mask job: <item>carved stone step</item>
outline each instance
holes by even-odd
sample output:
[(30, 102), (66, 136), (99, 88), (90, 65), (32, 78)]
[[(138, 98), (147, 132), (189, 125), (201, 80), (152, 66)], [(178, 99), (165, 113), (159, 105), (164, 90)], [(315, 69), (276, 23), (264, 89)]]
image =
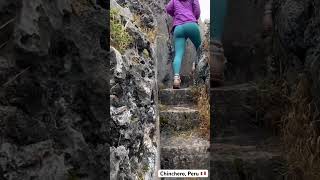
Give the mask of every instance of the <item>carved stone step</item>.
[(223, 144), (211, 144), (210, 151), (211, 149), (211, 160), (210, 179), (219, 180), (254, 180), (274, 180), (283, 179), (283, 160), (279, 153), (277, 152), (266, 151), (262, 149), (259, 149), (254, 146), (242, 146)]
[(161, 104), (168, 105), (173, 105), (190, 104), (194, 104), (195, 102), (195, 98), (190, 88), (175, 89), (169, 88), (167, 89), (163, 89), (159, 91), (159, 99)]
[(255, 86), (248, 84), (239, 84), (241, 85), (226, 86), (217, 88), (213, 88), (210, 90), (211, 106), (211, 118), (212, 120), (214, 137), (236, 136), (239, 134), (257, 135), (254, 133), (262, 133), (262, 123), (256, 120), (256, 108), (257, 94)]
[(189, 137), (184, 137), (174, 136), (168, 137), (161, 135), (161, 168), (164, 169), (209, 169), (210, 165), (209, 164), (209, 155), (210, 153), (209, 148), (210, 144), (209, 141), (199, 137), (196, 135)]
[(184, 105), (182, 106), (163, 106), (161, 107), (165, 109), (160, 110), (160, 127), (161, 131), (164, 131), (172, 133), (173, 132), (186, 131), (191, 130), (199, 126), (200, 116), (199, 111), (196, 109), (191, 105)]

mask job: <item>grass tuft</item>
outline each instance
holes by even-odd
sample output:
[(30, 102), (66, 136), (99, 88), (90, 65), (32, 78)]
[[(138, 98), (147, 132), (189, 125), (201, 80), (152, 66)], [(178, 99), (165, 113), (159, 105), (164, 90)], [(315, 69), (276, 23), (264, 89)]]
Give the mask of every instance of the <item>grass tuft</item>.
[(141, 21), (141, 15), (135, 14), (133, 18), (133, 22), (141, 31), (142, 32), (146, 35), (147, 38), (151, 43), (155, 43), (155, 41), (157, 37), (158, 33), (156, 28), (153, 28), (143, 27), (143, 25)]
[(129, 46), (133, 41), (133, 39), (126, 30), (125, 25), (124, 27), (122, 20), (121, 22), (120, 17), (119, 10), (114, 8), (110, 10), (110, 41), (112, 46), (113, 46), (120, 51), (118, 52), (124, 53), (124, 52)]
[(287, 163), (288, 170), (287, 175), (290, 177), (301, 177), (302, 179), (315, 180), (320, 180), (320, 135), (318, 131), (316, 126), (314, 126), (315, 120), (315, 114), (318, 114), (314, 105), (312, 96), (311, 91), (311, 83), (306, 77), (302, 77), (299, 82), (296, 90), (290, 98), (290, 105), (287, 112), (282, 117), (282, 141), (285, 149), (285, 156), (288, 162)]
[(201, 135), (209, 139), (210, 135), (210, 113), (209, 94), (208, 89), (206, 85), (200, 85), (202, 86), (193, 87), (191, 88), (192, 92), (196, 98), (197, 106), (197, 108), (200, 114), (200, 124), (199, 128), (200, 134)]
[(258, 87), (259, 102), (258, 107), (260, 107), (258, 111), (262, 114), (271, 112), (271, 129), (274, 129), (280, 137), (284, 156), (286, 161), (285, 174), (288, 179), (305, 180), (320, 180), (320, 123), (316, 117), (318, 117), (319, 113), (314, 102), (311, 91), (311, 82), (306, 75), (302, 74), (296, 86), (289, 93), (288, 83), (284, 80), (265, 81), (259, 84)]

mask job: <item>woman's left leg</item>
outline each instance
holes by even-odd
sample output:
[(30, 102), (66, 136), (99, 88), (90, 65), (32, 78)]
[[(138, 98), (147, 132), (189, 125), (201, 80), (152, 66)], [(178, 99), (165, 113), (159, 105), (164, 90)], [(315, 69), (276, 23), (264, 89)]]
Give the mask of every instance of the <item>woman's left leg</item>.
[(184, 31), (185, 29), (186, 37), (188, 37), (194, 45), (197, 51), (197, 48), (198, 50), (201, 44), (201, 37), (199, 25), (196, 23), (187, 23), (183, 25)]
[(201, 35), (199, 25), (196, 23), (186, 23), (184, 26), (185, 31), (187, 36), (191, 41), (194, 45), (197, 52), (197, 59), (193, 62), (192, 67), (192, 73), (193, 75), (197, 64), (200, 59), (200, 48), (202, 40), (201, 39)]

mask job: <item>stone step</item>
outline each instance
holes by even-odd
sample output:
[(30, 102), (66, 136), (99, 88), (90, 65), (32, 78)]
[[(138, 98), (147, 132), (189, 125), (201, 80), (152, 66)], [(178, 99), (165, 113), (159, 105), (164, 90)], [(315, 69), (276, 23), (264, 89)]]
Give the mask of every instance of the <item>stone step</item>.
[(175, 106), (172, 105), (168, 106), (161, 106), (162, 108), (159, 113), (160, 119), (160, 130), (162, 131), (171, 132), (188, 131), (198, 127), (199, 123), (200, 117), (199, 111), (192, 105), (187, 105)]
[(159, 92), (159, 99), (161, 104), (168, 105), (173, 105), (190, 104), (194, 104), (195, 102), (194, 96), (190, 88), (175, 89), (169, 88), (167, 89), (161, 89)]
[(211, 149), (210, 164), (210, 179), (219, 180), (274, 180), (283, 179), (284, 162), (279, 152), (260, 149), (254, 146), (243, 146), (223, 144), (211, 144), (210, 151)]
[(210, 153), (209, 149), (210, 145), (209, 141), (199, 137), (197, 135), (193, 135), (189, 137), (177, 136), (164, 136), (162, 133), (161, 138), (161, 146), (160, 144), (161, 150), (160, 154), (161, 160), (161, 169), (209, 169), (210, 165), (209, 158)]
[(216, 143), (231, 144), (243, 146), (256, 145), (258, 145), (265, 142), (261, 140), (268, 140), (273, 138), (271, 133), (251, 132), (255, 135), (242, 134), (238, 134), (234, 136), (228, 135), (221, 135), (217, 137), (213, 137), (211, 140), (212, 143)]
[(258, 133), (262, 132), (261, 127), (263, 127), (262, 123), (256, 120), (256, 104), (257, 96), (256, 87), (250, 84), (241, 84), (237, 85), (227, 86), (216, 88), (210, 89), (211, 113), (211, 120), (212, 118), (214, 137), (223, 136), (235, 136), (242, 133), (247, 134), (251, 134)]

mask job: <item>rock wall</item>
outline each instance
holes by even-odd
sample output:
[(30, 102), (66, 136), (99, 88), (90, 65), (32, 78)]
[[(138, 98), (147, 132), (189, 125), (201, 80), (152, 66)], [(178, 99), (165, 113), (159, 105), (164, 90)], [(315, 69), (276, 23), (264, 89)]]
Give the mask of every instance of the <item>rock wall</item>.
[(311, 0), (304, 1), (292, 0), (287, 0), (283, 1), (274, 1), (273, 8), (274, 8), (273, 12), (275, 29), (275, 43), (279, 50), (275, 52), (274, 63), (282, 65), (282, 69), (279, 70), (286, 79), (290, 82), (293, 87), (299, 78), (299, 74), (304, 73), (308, 75), (313, 82), (312, 89), (314, 100), (318, 107), (320, 107), (320, 80), (319, 76), (320, 70), (320, 33), (319, 29), (320, 25), (320, 2)]
[[(281, 127), (283, 128), (282, 137), (285, 154), (286, 159), (290, 168), (286, 174), (293, 179), (306, 179), (315, 180), (320, 178), (318, 174), (313, 172), (319, 172), (319, 166), (320, 162), (319, 158), (313, 158), (316, 153), (319, 152), (319, 141), (320, 133), (319, 129), (320, 87), (320, 80), (319, 76), (320, 70), (320, 1), (310, 0), (303, 1), (295, 0), (288, 0), (280, 1), (274, 0), (273, 5), (274, 30), (273, 43), (273, 54), (274, 74), (278, 75), (274, 77), (286, 83), (282, 84), (287, 90), (278, 94), (283, 94), (287, 97), (289, 96), (287, 108), (281, 118), (282, 122)], [(303, 142), (301, 146), (297, 146), (299, 142)]]
[[(111, 71), (110, 88), (111, 118), (112, 116), (110, 136), (112, 142), (110, 152), (111, 179), (153, 179), (155, 176), (157, 165), (159, 138), (157, 103), (157, 75), (156, 73), (157, 55), (155, 51), (159, 44), (154, 40), (161, 38), (156, 33), (157, 22), (156, 14), (162, 12), (161, 4), (152, 1), (124, 0), (111, 0), (111, 9), (120, 9), (119, 19), (122, 19), (123, 25), (133, 40), (124, 51), (120, 53), (111, 42), (110, 59)], [(161, 46), (158, 48), (166, 48)]]
[(14, 180), (31, 179), (39, 180), (48, 179), (56, 180), (83, 179), (101, 180), (107, 178), (109, 169), (109, 156), (108, 117), (106, 111), (108, 104), (106, 93), (108, 89), (108, 44), (106, 38), (109, 26), (105, 16), (108, 14), (107, 5), (104, 1), (44, 0), (34, 0), (8, 1), (0, 0), (0, 17), (1, 26), (6, 22), (15, 17), (12, 22), (0, 29), (0, 81), (1, 85), (0, 92), (0, 154), (1, 160), (0, 179)]

